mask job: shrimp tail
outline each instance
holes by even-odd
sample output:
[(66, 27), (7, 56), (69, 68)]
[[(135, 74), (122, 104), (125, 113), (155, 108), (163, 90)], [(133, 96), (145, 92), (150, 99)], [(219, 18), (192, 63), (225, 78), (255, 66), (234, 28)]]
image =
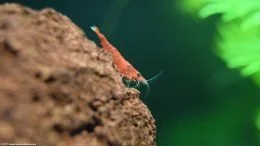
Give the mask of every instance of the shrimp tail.
[(95, 32), (99, 32), (99, 30), (97, 26), (94, 25), (90, 27), (92, 31), (93, 30)]
[(106, 41), (107, 43), (107, 40), (103, 34), (102, 34), (97, 26), (94, 25), (90, 27), (91, 30), (95, 32), (98, 37), (101, 41)]

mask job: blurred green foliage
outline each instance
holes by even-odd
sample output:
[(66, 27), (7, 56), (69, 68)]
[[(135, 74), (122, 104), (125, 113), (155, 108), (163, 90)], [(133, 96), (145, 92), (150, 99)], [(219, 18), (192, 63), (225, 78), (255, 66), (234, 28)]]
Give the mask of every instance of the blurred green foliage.
[(218, 26), (219, 34), (217, 37), (217, 41), (216, 46), (218, 54), (221, 58), (227, 62), (227, 66), (231, 68), (239, 68), (243, 76), (253, 76), (258, 85), (260, 85), (260, 25), (260, 2), (257, 0), (201, 0), (197, 1), (191, 0), (184, 0), (183, 7), (185, 11), (196, 13), (201, 18), (206, 18), (212, 15), (220, 14), (221, 19)]
[[(183, 10), (189, 13), (193, 16), (198, 17), (204, 19), (210, 16), (218, 14), (220, 18), (217, 24), (218, 30), (216, 37), (215, 35), (216, 42), (215, 51), (218, 56), (224, 60), (229, 68), (236, 68), (240, 70), (241, 74), (245, 77), (251, 76), (256, 82), (259, 87), (260, 85), (260, 0), (201, 0), (197, 1), (193, 0), (184, 0), (181, 6), (182, 10)], [(257, 111), (255, 123), (258, 130), (260, 130), (260, 113), (258, 109)], [(234, 143), (235, 141), (232, 142), (225, 142), (230, 144), (227, 145), (240, 145)]]

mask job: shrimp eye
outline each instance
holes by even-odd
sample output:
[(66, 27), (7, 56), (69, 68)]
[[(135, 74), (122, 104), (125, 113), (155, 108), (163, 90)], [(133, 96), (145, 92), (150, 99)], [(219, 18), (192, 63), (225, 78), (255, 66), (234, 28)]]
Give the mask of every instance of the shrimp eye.
[(136, 76), (141, 77), (141, 74), (139, 73), (136, 74), (138, 75)]

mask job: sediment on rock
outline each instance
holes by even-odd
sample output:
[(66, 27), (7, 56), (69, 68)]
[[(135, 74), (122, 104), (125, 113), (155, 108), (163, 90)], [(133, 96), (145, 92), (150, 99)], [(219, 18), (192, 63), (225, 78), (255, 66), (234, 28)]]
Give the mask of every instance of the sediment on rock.
[(127, 89), (122, 82), (118, 72), (112, 65), (112, 61), (110, 55), (87, 38), (81, 29), (72, 23), (70, 19), (52, 9), (48, 8), (38, 11), (16, 4), (4, 4), (0, 6), (0, 83), (0, 142), (15, 143), (34, 143), (38, 145), (59, 146), (128, 146), (155, 146), (155, 122), (149, 110), (139, 98), (139, 92), (134, 89)]

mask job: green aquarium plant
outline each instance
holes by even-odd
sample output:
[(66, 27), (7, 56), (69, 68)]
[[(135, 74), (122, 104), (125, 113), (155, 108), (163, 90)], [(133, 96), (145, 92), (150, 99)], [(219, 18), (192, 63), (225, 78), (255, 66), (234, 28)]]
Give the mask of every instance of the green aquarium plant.
[(220, 18), (218, 22), (218, 33), (216, 37), (216, 51), (218, 56), (224, 60), (229, 68), (235, 68), (240, 70), (241, 74), (245, 77), (249, 76), (253, 78), (260, 87), (260, 0), (182, 0), (181, 5), (181, 9), (196, 17), (203, 19), (213, 15), (218, 15)]

